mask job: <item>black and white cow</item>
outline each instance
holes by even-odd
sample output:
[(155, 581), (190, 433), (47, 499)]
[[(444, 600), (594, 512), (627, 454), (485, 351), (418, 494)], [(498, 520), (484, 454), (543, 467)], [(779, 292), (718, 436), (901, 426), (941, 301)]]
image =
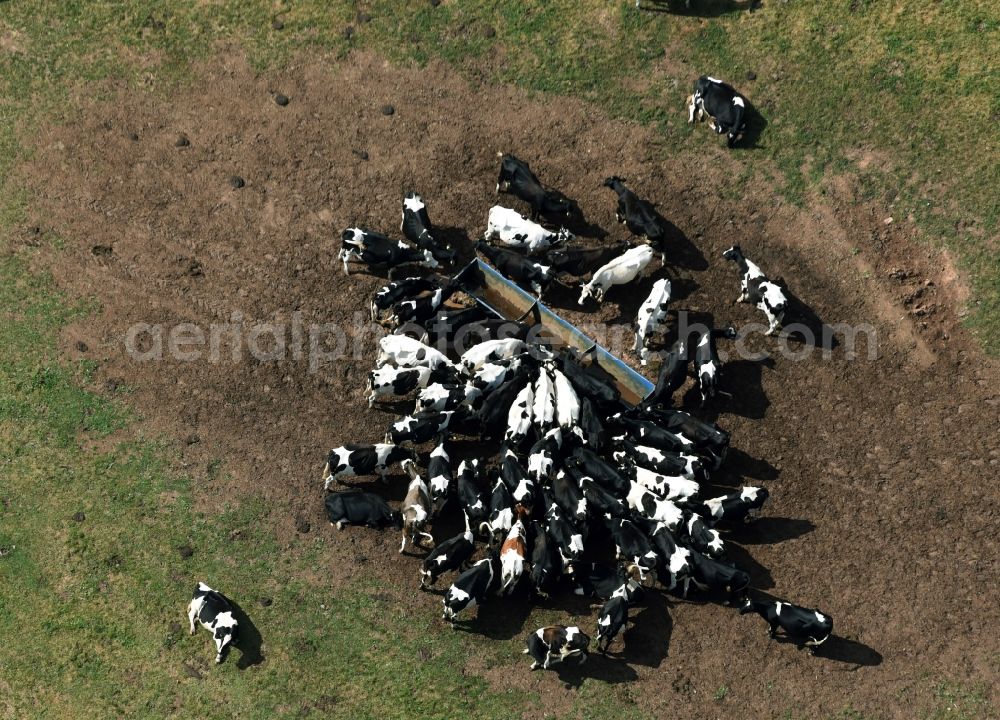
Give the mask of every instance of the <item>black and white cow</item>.
[(407, 193), (403, 201), (402, 210), (402, 217), (400, 229), (404, 236), (422, 250), (430, 252), (436, 261), (442, 264), (449, 264), (454, 262), (456, 254), (452, 248), (434, 237), (433, 228), (428, 216), (425, 203), (419, 194), (411, 191)]
[(610, 644), (628, 622), (628, 610), (640, 586), (632, 580), (626, 580), (612, 595), (604, 604), (598, 614), (597, 626), (596, 647), (602, 654), (607, 655)]
[(624, 184), (625, 180), (616, 176), (608, 178), (604, 181), (603, 185), (613, 190), (618, 196), (616, 215), (618, 222), (626, 225), (631, 232), (646, 242), (661, 255), (661, 263), (665, 264), (666, 251), (665, 253), (666, 228), (662, 218), (657, 212), (653, 204), (637, 195)]
[(691, 480), (705, 478), (706, 473), (701, 459), (694, 455), (660, 450), (659, 448), (645, 445), (636, 445), (623, 438), (618, 441), (622, 449), (616, 451), (611, 455), (620, 463), (626, 463), (630, 461), (635, 464), (661, 474), (673, 476), (681, 476)]
[(572, 203), (562, 197), (560, 193), (546, 189), (530, 169), (528, 164), (511, 155), (500, 153), (501, 162), (496, 189), (497, 193), (510, 193), (531, 205), (531, 218), (536, 221), (541, 215), (551, 220), (564, 221), (572, 217), (575, 209)]
[[(589, 477), (580, 477), (579, 482), (581, 491), (589, 506), (595, 509), (599, 513), (617, 518), (623, 518), (628, 516), (629, 510), (625, 504)], [(566, 472), (572, 475), (576, 470), (567, 467)]]
[(534, 384), (530, 382), (523, 387), (514, 400), (508, 411), (507, 428), (505, 435), (505, 441), (519, 447), (526, 439), (532, 428), (532, 411), (534, 400)]
[(666, 498), (649, 488), (636, 482), (631, 485), (630, 491), (626, 499), (629, 506), (642, 517), (654, 521), (664, 523), (672, 531), (679, 527), (683, 517), (681, 509), (670, 499)]
[(769, 280), (760, 268), (746, 257), (738, 244), (723, 252), (723, 258), (737, 263), (741, 276), (741, 293), (735, 302), (753, 304), (765, 314), (768, 320), (769, 328), (765, 334), (774, 335), (782, 328), (789, 303), (788, 297), (780, 286)]
[(699, 384), (702, 407), (720, 392), (717, 388), (721, 366), (715, 342), (717, 338), (736, 339), (736, 331), (734, 326), (722, 329), (710, 329), (700, 334), (695, 344), (694, 357), (694, 362)]
[(500, 469), (501, 477), (510, 492), (515, 505), (520, 505), (526, 508), (531, 508), (534, 500), (534, 492), (535, 484), (521, 464), (517, 456), (509, 447), (503, 446), (500, 451), (501, 458)]
[(432, 383), (440, 383), (451, 379), (452, 374), (447, 366), (441, 366), (433, 368), (419, 366), (411, 368), (398, 368), (388, 365), (369, 372), (366, 389), (370, 408), (378, 398), (391, 398), (405, 396), (416, 390), (425, 388)]
[(606, 264), (593, 273), (591, 280), (582, 287), (581, 294), (578, 304), (582, 306), (589, 297), (593, 297), (598, 303), (602, 302), (605, 294), (610, 287), (630, 283), (643, 273), (653, 256), (653, 250), (647, 245), (642, 245), (627, 251), (617, 258)]
[(588, 522), (588, 503), (583, 493), (571, 474), (561, 469), (556, 475), (552, 483), (553, 498), (560, 508), (578, 524)]
[(379, 528), (390, 526), (400, 529), (403, 525), (402, 514), (393, 511), (377, 494), (353, 490), (328, 494), (325, 500), (325, 507), (330, 524), (342, 529), (345, 524), (362, 525), (372, 528)]
[(417, 445), (443, 437), (455, 412), (430, 412), (420, 412), (405, 417), (394, 423), (388, 428), (385, 439), (387, 443), (392, 443), (396, 445)]
[[(725, 593), (726, 599), (723, 603), (728, 605), (744, 597), (750, 583), (750, 575), (731, 564), (716, 560), (695, 550), (690, 550), (691, 580), (700, 590), (705, 591)], [(684, 594), (688, 594), (686, 586)]]
[(538, 254), (551, 248), (573, 240), (575, 236), (563, 227), (556, 232), (548, 231), (540, 225), (523, 217), (515, 211), (501, 206), (493, 206), (489, 212), (487, 228), (484, 234), (484, 240), (489, 241), (495, 238), (505, 245), (526, 251), (530, 254)]
[(580, 447), (575, 449), (573, 454), (565, 460), (568, 467), (576, 468), (583, 476), (591, 478), (617, 497), (625, 497), (630, 490), (630, 482), (625, 478), (613, 467), (606, 461), (587, 447)]
[(442, 574), (449, 571), (462, 569), (473, 555), (475, 547), (469, 516), (465, 513), (465, 531), (435, 546), (423, 561), (423, 568), (421, 572), (421, 588), (430, 588)]
[(637, 600), (641, 599), (641, 588), (637, 586), (640, 575), (638, 569), (635, 565), (626, 566), (620, 563), (611, 566), (605, 563), (579, 563), (573, 572), (572, 579), (576, 585), (574, 593), (580, 596), (599, 599), (603, 602), (609, 600), (622, 585), (627, 583), (633, 588), (631, 592), (632, 598)]
[(658, 498), (681, 502), (688, 502), (700, 492), (700, 483), (679, 475), (668, 475), (652, 471), (638, 465), (630, 464), (623, 468), (623, 475), (633, 481), (633, 490), (636, 483), (654, 493)]
[(477, 562), (470, 568), (464, 571), (448, 589), (442, 601), (444, 608), (442, 618), (449, 621), (453, 627), (459, 613), (482, 602), (490, 592), (494, 590), (498, 583), (498, 576), (496, 570), (498, 559), (497, 554), (491, 551), (489, 556)]
[(616, 554), (618, 558), (625, 559), (636, 566), (640, 581), (644, 580), (649, 574), (655, 578), (658, 562), (658, 555), (653, 548), (647, 535), (632, 522), (626, 519), (613, 518), (608, 521), (611, 533), (616, 546)]
[(517, 253), (494, 247), (481, 241), (476, 243), (476, 250), (487, 258), (502, 275), (520, 284), (528, 285), (540, 300), (553, 279), (553, 274), (550, 266), (544, 265)]
[(527, 469), (528, 476), (537, 483), (548, 482), (553, 475), (557, 460), (560, 456), (562, 437), (561, 430), (557, 427), (549, 431), (533, 445), (529, 451)]
[(682, 527), (682, 535), (685, 542), (698, 551), (715, 558), (721, 557), (725, 552), (725, 547), (719, 532), (709, 527), (702, 517), (698, 514), (690, 511), (685, 511)]
[(431, 318), (422, 322), (425, 332), (424, 336), (419, 339), (426, 344), (439, 347), (443, 343), (450, 347), (454, 345), (459, 336), (466, 337), (480, 337), (489, 332), (488, 326), (479, 327), (480, 323), (496, 320), (479, 304), (470, 307), (457, 310), (440, 310)]
[(415, 298), (424, 293), (432, 293), (444, 284), (435, 277), (418, 277), (414, 276), (391, 282), (377, 291), (370, 304), (371, 316), (372, 321), (379, 321), (382, 313), (388, 311), (393, 305), (402, 300)]
[(549, 538), (541, 523), (535, 521), (530, 524), (531, 555), (530, 559), (531, 563), (530, 576), (535, 592), (539, 595), (545, 597), (553, 590), (562, 572), (562, 565), (561, 558), (555, 545)]
[(713, 526), (721, 522), (731, 523), (750, 522), (757, 516), (769, 496), (768, 489), (745, 485), (740, 491), (707, 500), (694, 508), (704, 519), (706, 523)]
[(421, 390), (417, 398), (414, 410), (418, 412), (443, 412), (454, 411), (463, 406), (469, 409), (476, 409), (483, 393), (473, 385), (453, 383), (434, 383)]
[(669, 406), (673, 404), (673, 394), (685, 384), (688, 375), (689, 363), (689, 352), (687, 338), (678, 338), (671, 347), (668, 353), (662, 359), (658, 372), (657, 379), (653, 392), (644, 400), (644, 404), (651, 405), (663, 404)]
[(476, 414), (482, 429), (484, 438), (491, 438), (502, 437), (507, 427), (507, 422), (510, 408), (521, 391), (530, 381), (528, 367), (523, 366), (516, 371), (511, 378), (505, 381), (499, 388), (488, 394)]
[(379, 233), (355, 227), (342, 231), (342, 249), (339, 255), (344, 267), (345, 274), (349, 274), (348, 262), (352, 259), (370, 265), (386, 267), (391, 275), (394, 268), (404, 264), (417, 264), (432, 268), (440, 266), (429, 251), (414, 249), (405, 243), (393, 241)]
[(511, 359), (524, 353), (528, 348), (524, 340), (516, 337), (507, 337), (488, 340), (475, 344), (462, 354), (460, 362), (461, 367), (468, 373), (473, 373), (488, 363), (496, 363)]
[(417, 340), (404, 335), (387, 335), (379, 339), (379, 353), (376, 359), (376, 368), (381, 368), (387, 365), (399, 368), (422, 367), (427, 367), (445, 372), (454, 370), (454, 366), (444, 353)]
[(602, 452), (606, 441), (607, 432), (593, 403), (588, 397), (579, 397), (579, 404), (580, 409), (578, 421), (572, 432), (579, 436), (585, 445), (597, 452)]
[(549, 369), (555, 393), (555, 420), (559, 427), (570, 432), (575, 432), (583, 440), (584, 434), (579, 427), (580, 411), (580, 399), (568, 377), (550, 362)]
[(706, 422), (692, 416), (688, 413), (671, 408), (646, 408), (646, 417), (655, 422), (668, 432), (676, 434), (689, 443), (691, 448), (698, 452), (708, 452), (714, 458), (716, 470), (720, 466), (727, 453), (731, 435), (713, 423)]
[(635, 340), (634, 351), (640, 357), (640, 361), (643, 366), (647, 365), (650, 354), (650, 341), (653, 335), (659, 333), (666, 318), (668, 306), (671, 298), (671, 283), (666, 277), (655, 281), (650, 293), (640, 307), (637, 313), (635, 329)]
[(430, 454), (427, 467), (427, 472), (432, 505), (432, 515), (437, 517), (448, 498), (453, 483), (450, 458), (442, 442)]
[(323, 472), (324, 489), (329, 490), (331, 485), (347, 477), (378, 474), (383, 481), (390, 465), (415, 458), (414, 452), (410, 449), (399, 447), (394, 443), (380, 443), (371, 445), (351, 444), (332, 449), (329, 454)]
[(215, 662), (221, 664), (225, 652), (238, 638), (239, 629), (232, 604), (226, 597), (203, 582), (198, 582), (188, 607), (188, 616), (191, 635), (196, 634), (196, 622), (213, 634), (217, 652)]
[(531, 669), (548, 669), (551, 665), (562, 662), (570, 657), (578, 656), (581, 664), (586, 661), (590, 638), (576, 626), (569, 626), (556, 625), (540, 628), (529, 636), (524, 654), (530, 654), (533, 659)]
[(572, 573), (575, 563), (579, 562), (583, 556), (585, 539), (584, 532), (585, 526), (577, 526), (567, 517), (555, 502), (550, 502), (545, 515), (547, 526), (547, 532), (557, 548), (560, 555), (565, 573)]
[(734, 147), (737, 139), (746, 126), (746, 100), (731, 86), (711, 76), (702, 76), (695, 82), (694, 93), (688, 98), (689, 124), (702, 119), (706, 113), (711, 117), (710, 127), (718, 134), (727, 134), (727, 143), (730, 148)]
[(534, 400), (532, 408), (532, 424), (543, 433), (557, 427), (555, 387), (547, 367), (542, 366), (535, 381), (534, 392)]
[(433, 318), (444, 304), (450, 299), (459, 288), (458, 284), (454, 282), (448, 282), (430, 293), (419, 297), (401, 300), (392, 306), (390, 315), (387, 321), (392, 328), (398, 328), (405, 323), (412, 323), (421, 324)]
[(488, 395), (498, 388), (514, 375), (521, 365), (522, 361), (520, 357), (506, 359), (485, 363), (475, 370), (473, 376), (467, 381), (473, 386), (480, 390), (484, 395)]
[(480, 460), (474, 459), (464, 460), (459, 464), (457, 483), (457, 496), (467, 516), (474, 522), (479, 522), (487, 518), (489, 508), (484, 500), (480, 484)]
[(833, 621), (831, 617), (815, 609), (802, 607), (782, 601), (770, 600), (764, 601), (748, 599), (740, 610), (741, 615), (754, 611), (767, 621), (769, 637), (774, 638), (779, 627), (785, 632), (786, 636), (798, 641), (800, 647), (809, 646), (811, 653), (815, 654), (816, 647), (820, 646), (832, 635)]
[(678, 543), (673, 531), (664, 522), (644, 521), (637, 518), (633, 521), (646, 531), (659, 557), (660, 562), (657, 575), (661, 583), (669, 590), (673, 590), (690, 577), (690, 550)]
[(492, 489), (489, 505), (488, 519), (480, 525), (480, 533), (490, 538), (492, 543), (498, 543), (513, 526), (514, 508), (510, 492), (502, 478), (498, 478)]

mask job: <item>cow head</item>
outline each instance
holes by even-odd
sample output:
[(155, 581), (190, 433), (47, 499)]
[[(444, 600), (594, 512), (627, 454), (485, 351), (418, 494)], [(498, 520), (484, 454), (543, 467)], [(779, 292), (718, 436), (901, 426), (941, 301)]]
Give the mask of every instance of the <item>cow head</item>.
[(232, 612), (223, 612), (218, 615), (214, 622), (213, 632), (217, 650), (216, 663), (221, 663), (224, 657), (226, 651), (236, 639), (238, 628), (236, 619), (233, 616)]
[(722, 253), (723, 257), (728, 260), (736, 262), (744, 257), (742, 253), (741, 249), (739, 245), (734, 245)]

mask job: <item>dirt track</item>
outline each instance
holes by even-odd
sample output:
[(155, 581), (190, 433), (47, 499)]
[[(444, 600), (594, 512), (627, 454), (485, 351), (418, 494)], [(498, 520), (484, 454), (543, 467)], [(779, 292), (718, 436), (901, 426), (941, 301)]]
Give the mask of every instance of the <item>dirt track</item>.
[[(198, 502), (211, 511), (229, 498), (252, 494), (271, 502), (277, 537), (292, 545), (297, 518), (311, 521), (313, 533), (331, 533), (322, 514), (319, 469), (329, 446), (380, 438), (393, 413), (366, 409), (362, 385), (375, 353), (368, 341), (361, 356), (310, 371), (306, 359), (277, 362), (135, 362), (123, 352), (124, 333), (133, 323), (226, 322), (236, 310), (248, 319), (286, 321), (298, 310), (304, 324), (343, 321), (362, 312), (381, 279), (360, 273), (345, 278), (335, 258), (340, 230), (351, 223), (396, 232), (401, 196), (410, 188), (424, 194), (434, 223), (476, 238), (492, 204), (497, 150), (509, 150), (528, 161), (544, 180), (578, 201), (591, 221), (616, 241), (628, 232), (614, 223), (612, 194), (599, 183), (620, 173), (679, 227), (694, 248), (678, 271), (685, 291), (678, 305), (738, 324), (761, 320), (754, 309), (730, 304), (739, 290), (734, 269), (719, 256), (734, 240), (828, 322), (869, 322), (879, 330), (879, 359), (848, 361), (841, 346), (829, 360), (733, 362), (724, 370), (724, 386), (737, 397), (718, 414), (736, 449), (723, 484), (749, 479), (769, 486), (772, 498), (760, 523), (732, 538), (745, 546), (756, 587), (832, 613), (838, 636), (817, 659), (766, 639), (764, 622), (720, 607), (655, 599), (625, 635), (624, 662), (594, 659), (583, 675), (635, 683), (628, 693), (645, 711), (701, 718), (714, 707), (750, 718), (778, 715), (790, 708), (810, 718), (850, 707), (891, 717), (914, 717), (931, 702), (928, 677), (990, 682), (1000, 669), (997, 541), (1000, 396), (997, 372), (970, 345), (949, 309), (962, 292), (945, 258), (913, 246), (901, 223), (883, 225), (884, 210), (853, 204), (849, 184), (832, 180), (826, 204), (800, 210), (775, 201), (765, 186), (730, 193), (742, 159), (723, 150), (665, 158), (650, 130), (606, 120), (585, 104), (564, 99), (533, 100), (504, 86), (474, 89), (442, 67), (404, 71), (363, 55), (332, 66), (318, 63), (259, 78), (238, 60), (222, 61), (206, 71), (205, 84), (168, 100), (111, 87), (115, 101), (91, 105), (78, 120), (44, 134), (28, 178), (37, 190), (35, 223), (65, 240), (65, 248), (47, 267), (71, 293), (97, 297), (103, 310), (66, 333), (67, 355), (82, 338), (101, 364), (100, 379), (125, 381), (144, 431), (176, 439), (179, 459), (202, 480)], [(331, 547), (328, 574), (335, 586), (358, 572), (358, 555), (367, 556), (363, 572), (403, 580), (399, 604), (425, 616), (439, 612), (439, 597), (415, 592), (417, 560), (396, 555), (397, 536), (354, 529)], [(506, 667), (478, 668), (497, 686), (538, 690), (548, 709), (560, 709), (568, 693), (553, 673), (528, 674), (518, 654)], [(631, 297), (615, 290), (600, 313), (577, 314), (573, 296), (553, 298), (573, 321), (629, 317), (651, 280)], [(503, 639), (522, 635), (537, 624), (521, 617), (486, 624), (486, 633)], [(721, 685), (729, 688), (724, 707), (709, 700)], [(750, 348), (775, 348), (775, 341), (756, 337)], [(205, 469), (219, 457), (225, 461), (218, 477)], [(287, 108), (273, 102), (274, 91), (292, 98)], [(391, 491), (398, 500), (406, 484), (398, 477)], [(229, 185), (233, 174), (246, 179), (243, 189)]]

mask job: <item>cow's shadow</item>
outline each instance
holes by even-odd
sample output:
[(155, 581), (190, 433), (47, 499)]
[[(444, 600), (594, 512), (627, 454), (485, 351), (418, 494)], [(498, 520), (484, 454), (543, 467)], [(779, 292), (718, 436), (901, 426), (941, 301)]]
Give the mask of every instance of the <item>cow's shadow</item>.
[(683, 0), (641, 0), (639, 10), (657, 13), (667, 13), (684, 16), (707, 18), (712, 18), (734, 13), (751, 11), (759, 6), (759, 0), (692, 0), (688, 3)]
[(682, 230), (672, 222), (661, 217), (661, 221), (666, 229), (666, 258), (669, 265), (694, 271), (703, 271), (708, 269), (709, 265), (707, 258), (698, 246), (694, 244)]
[(585, 662), (581, 663), (573, 658), (553, 666), (549, 669), (556, 672), (560, 680), (569, 687), (579, 688), (588, 677), (605, 683), (616, 684), (636, 681), (638, 677), (637, 672), (627, 664), (625, 660), (613, 658), (596, 653), (591, 653)]
[(722, 389), (732, 394), (731, 399), (724, 399), (726, 412), (750, 419), (763, 419), (770, 404), (762, 386), (763, 368), (773, 369), (776, 364), (773, 358), (768, 357), (761, 360), (742, 359), (725, 362), (722, 371)]
[(863, 667), (872, 667), (880, 665), (883, 659), (882, 655), (874, 649), (862, 643), (833, 635), (822, 645), (817, 648), (815, 653), (816, 657), (832, 660), (855, 666), (849, 669), (853, 671)]
[(629, 618), (631, 626), (623, 632), (612, 646), (623, 641), (625, 646), (620, 650), (620, 657), (629, 663), (654, 668), (658, 668), (669, 654), (669, 647), (674, 623), (668, 611), (668, 602), (662, 593), (649, 591), (645, 593), (644, 601), (645, 605), (640, 612)]
[(475, 257), (475, 243), (465, 228), (446, 226), (434, 226), (434, 234), (437, 239), (444, 244), (451, 247), (456, 253), (456, 260), (453, 264), (455, 268), (461, 268)]
[(797, 538), (815, 530), (815, 524), (808, 520), (791, 518), (775, 517), (762, 517), (749, 524), (734, 529), (731, 534), (740, 544), (751, 545), (772, 544)]
[(774, 579), (769, 569), (757, 562), (747, 550), (737, 543), (727, 541), (725, 545), (727, 560), (749, 575), (751, 579), (751, 588), (766, 590), (775, 587)]
[(789, 338), (817, 348), (831, 351), (840, 345), (832, 328), (824, 322), (817, 312), (789, 289), (783, 279), (778, 282), (788, 299), (788, 307), (785, 317), (785, 325), (781, 333)]
[(462, 623), (456, 623), (453, 627), (460, 631), (479, 634), (493, 640), (510, 640), (522, 634), (525, 623), (530, 614), (532, 605), (519, 596), (519, 591), (509, 596), (490, 596), (479, 606), (476, 618)]
[(262, 637), (258, 629), (250, 617), (239, 604), (229, 599), (233, 609), (233, 613), (238, 625), (238, 639), (232, 644), (242, 652), (236, 666), (242, 670), (262, 663), (265, 659), (262, 650)]
[[(727, 479), (735, 477), (734, 484), (738, 484), (739, 480), (746, 477), (762, 480), (776, 480), (781, 472), (765, 459), (761, 458), (755, 458), (739, 448), (730, 446), (723, 468), (728, 471), (723, 475)], [(713, 479), (717, 479), (713, 474)]]
[(746, 103), (744, 118), (744, 127), (732, 150), (749, 150), (764, 148), (759, 142), (768, 124), (766, 117), (744, 96)]

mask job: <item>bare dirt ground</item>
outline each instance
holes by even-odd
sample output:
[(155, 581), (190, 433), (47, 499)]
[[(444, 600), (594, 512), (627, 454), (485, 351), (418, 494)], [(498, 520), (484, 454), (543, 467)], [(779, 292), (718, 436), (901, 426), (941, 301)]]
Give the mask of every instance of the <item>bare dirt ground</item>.
[[(833, 614), (838, 635), (817, 658), (766, 639), (763, 621), (717, 606), (655, 598), (637, 614), (616, 659), (595, 659), (578, 672), (529, 673), (513, 642), (509, 663), (497, 666), (472, 658), (467, 671), (484, 673), (495, 687), (537, 691), (546, 710), (566, 709), (582, 677), (623, 683), (607, 690), (649, 712), (668, 716), (819, 717), (849, 707), (887, 717), (922, 717), (938, 679), (990, 684), (1000, 670), (997, 528), (1000, 394), (996, 368), (982, 358), (955, 321), (963, 289), (946, 258), (917, 243), (902, 218), (886, 226), (887, 209), (856, 203), (850, 181), (833, 179), (823, 201), (803, 209), (783, 205), (766, 187), (732, 187), (746, 155), (719, 150), (665, 158), (651, 130), (606, 119), (589, 106), (564, 97), (534, 99), (507, 87), (472, 87), (443, 66), (401, 70), (368, 55), (337, 62), (311, 62), (263, 78), (229, 55), (204, 68), (204, 82), (168, 100), (126, 87), (105, 87), (107, 101), (85, 103), (85, 112), (43, 134), (28, 176), (35, 190), (33, 223), (62, 239), (65, 248), (39, 261), (70, 294), (97, 297), (101, 310), (66, 332), (65, 353), (100, 361), (99, 382), (128, 386), (141, 433), (172, 439), (180, 465), (197, 478), (199, 505), (213, 511), (233, 499), (260, 497), (271, 506), (274, 532), (291, 554), (317, 534), (330, 536), (324, 580), (335, 589), (363, 574), (386, 580), (401, 609), (423, 618), (440, 613), (439, 596), (416, 592), (417, 559), (396, 554), (398, 535), (352, 529), (335, 536), (322, 515), (320, 468), (332, 445), (380, 439), (394, 412), (366, 407), (363, 385), (375, 355), (373, 338), (361, 339), (361, 352), (311, 371), (306, 357), (266, 362), (136, 362), (124, 352), (124, 334), (133, 323), (228, 322), (235, 311), (257, 320), (348, 323), (383, 280), (367, 274), (344, 275), (336, 259), (340, 230), (353, 223), (397, 234), (401, 197), (411, 188), (424, 194), (433, 221), (459, 238), (481, 234), (493, 196), (498, 151), (510, 151), (530, 162), (542, 179), (574, 198), (611, 243), (628, 233), (614, 222), (614, 197), (600, 182), (612, 173), (624, 176), (685, 234), (677, 306), (711, 314), (720, 323), (761, 321), (754, 308), (731, 305), (739, 290), (736, 272), (719, 254), (734, 241), (829, 323), (870, 323), (878, 329), (878, 359), (848, 359), (843, 344), (827, 359), (734, 361), (725, 368), (723, 384), (736, 398), (719, 404), (718, 422), (733, 433), (734, 452), (722, 484), (765, 483), (773, 495), (759, 524), (734, 536), (759, 588)], [(633, 291), (613, 290), (601, 312), (577, 313), (573, 295), (554, 295), (552, 302), (574, 321), (629, 317), (653, 280)], [(521, 637), (537, 625), (536, 618), (496, 603), (484, 607), (484, 632), (503, 641)], [(776, 350), (778, 341), (756, 336), (748, 346)], [(397, 476), (389, 497), (399, 500), (406, 483)], [(594, 611), (573, 603), (562, 617)], [(277, 91), (291, 98), (284, 108), (273, 101)]]

